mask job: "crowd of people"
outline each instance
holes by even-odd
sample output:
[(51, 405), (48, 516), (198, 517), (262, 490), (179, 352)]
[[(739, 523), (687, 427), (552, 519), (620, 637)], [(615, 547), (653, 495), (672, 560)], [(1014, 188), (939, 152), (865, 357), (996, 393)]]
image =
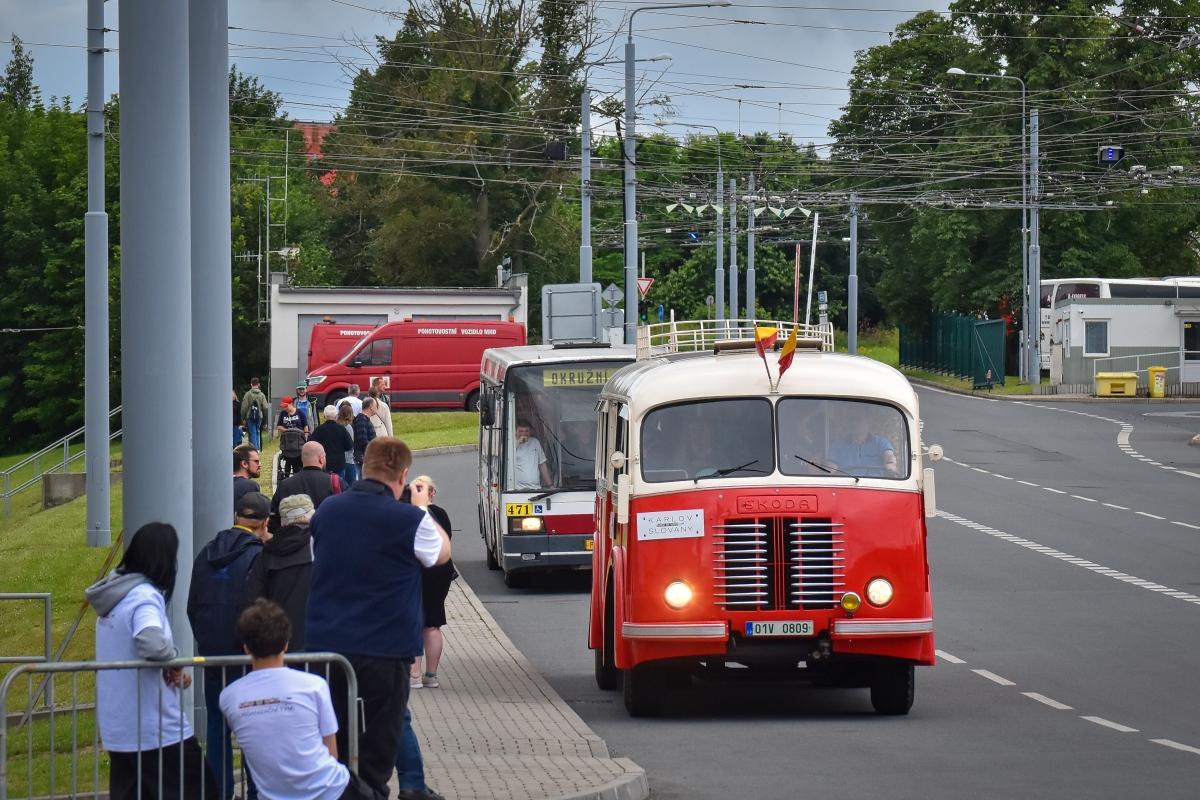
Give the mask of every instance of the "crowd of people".
[[(412, 451), (391, 433), (391, 419), (377, 427), (373, 419), (386, 402), (373, 393), (322, 409), (326, 420), (308, 435), (306, 398), (299, 392), (280, 409), (279, 424), (306, 434), (294, 472), (279, 483), (270, 498), (259, 490), (261, 456), (252, 427), (233, 450), (233, 526), (216, 534), (194, 560), (186, 603), (198, 656), (250, 655), (250, 667), (205, 668), (202, 680), (207, 720), (203, 749), (178, 698), (192, 678), (182, 670), (101, 671), (98, 675), (98, 716), (104, 748), (111, 754), (110, 797), (233, 798), (236, 786), (231, 733), (241, 748), (247, 771), (242, 798), (328, 800), (386, 798), (392, 773), (398, 773), (401, 800), (440, 800), (425, 783), (421, 755), (407, 703), (411, 688), (437, 689), (446, 599), (453, 577), (450, 516), (434, 503), (438, 488), (428, 475), (409, 480)], [(168, 661), (177, 655), (167, 611), (175, 587), (178, 538), (172, 525), (150, 522), (133, 535), (118, 569), (85, 592), (96, 613), (96, 659)], [(348, 677), (335, 665), (322, 676), (284, 666), (286, 652), (332, 652), (344, 656), (355, 672), (360, 712), (357, 775), (348, 770)], [(242, 424), (254, 421), (256, 381), (238, 406)]]

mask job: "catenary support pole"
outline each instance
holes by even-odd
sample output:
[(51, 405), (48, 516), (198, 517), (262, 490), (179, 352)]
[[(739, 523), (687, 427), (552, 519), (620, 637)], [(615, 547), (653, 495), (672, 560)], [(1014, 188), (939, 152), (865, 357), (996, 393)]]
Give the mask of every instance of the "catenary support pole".
[(850, 221), (849, 265), (847, 289), (847, 333), (848, 353), (857, 355), (858, 313), (858, 278), (857, 269), (858, 247), (858, 210), (857, 195), (851, 192), (849, 209)]
[(587, 285), (592, 282), (591, 208), (591, 136), (590, 113), (591, 99), (590, 90), (585, 82), (581, 95), (581, 232), (579, 282)]
[(105, 161), (104, 0), (87, 0), (87, 63), (88, 203), (84, 221), (85, 251), (85, 371), (84, 379), (85, 409), (86, 534), (88, 546), (107, 547), (111, 541), (111, 525), (109, 423), (110, 388), (109, 369), (110, 347), (109, 314), (108, 218), (105, 208)]
[(637, 306), (636, 274), (637, 268), (638, 231), (636, 212), (636, 145), (635, 132), (636, 108), (635, 85), (635, 46), (631, 34), (625, 45), (625, 94), (624, 175), (625, 221), (624, 229), (625, 305), (625, 344), (636, 344)]
[(1030, 109), (1029, 129), (1030, 133), (1030, 194), (1031, 202), (1030, 217), (1029, 280), (1028, 292), (1031, 322), (1029, 341), (1027, 374), (1029, 382), (1035, 386), (1040, 384), (1041, 371), (1040, 342), (1041, 335), (1040, 274), (1039, 164), (1039, 124), (1038, 109)]
[(189, 46), (191, 202), (191, 293), (193, 432), (193, 554), (199, 553), (217, 532), (229, 527), (233, 506), (230, 453), (232, 422), (229, 403), (233, 387), (232, 364), (232, 316), (228, 64), (228, 0), (191, 0), (189, 4)]
[(718, 163), (716, 182), (716, 205), (718, 210), (716, 216), (716, 247), (715, 292), (716, 320), (722, 320), (726, 318), (725, 305), (725, 290), (724, 281), (725, 277), (724, 260), (724, 215), (725, 211), (724, 198), (723, 169)]
[(751, 173), (748, 180), (748, 188), (749, 200), (747, 206), (748, 219), (747, 226), (746, 292), (746, 315), (748, 319), (756, 319), (755, 272), (755, 175)]
[(730, 239), (729, 248), (729, 310), (730, 319), (742, 319), (739, 310), (738, 274), (737, 257), (737, 216), (736, 179), (729, 179), (729, 190), (730, 194), (728, 211)]
[(193, 506), (190, 271), (191, 259), (189, 133), (189, 52), (187, 3), (177, 0), (121, 0), (119, 32), (121, 117), (120, 158), (121, 188), (121, 314), (123, 425), (123, 525), (130, 538), (144, 523), (163, 522), (174, 526), (179, 536), (179, 568), (169, 614), (180, 656), (192, 655), (192, 638), (185, 610), (192, 560)]

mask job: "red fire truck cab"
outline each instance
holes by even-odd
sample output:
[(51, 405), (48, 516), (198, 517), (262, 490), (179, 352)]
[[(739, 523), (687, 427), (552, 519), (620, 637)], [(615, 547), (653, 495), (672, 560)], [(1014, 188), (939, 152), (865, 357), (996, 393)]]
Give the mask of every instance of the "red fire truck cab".
[(697, 352), (656, 355), (639, 345), (639, 361), (616, 372), (602, 390), (598, 404), (596, 524), (589, 643), (595, 654), (597, 684), (608, 690), (623, 682), (624, 703), (632, 716), (659, 714), (666, 692), (683, 678), (732, 676), (809, 679), (818, 686), (869, 687), (874, 708), (881, 714), (907, 714), (914, 699), (914, 666), (935, 663), (932, 607), (926, 551), (926, 516), (933, 514), (933, 470), (923, 470), (917, 396), (900, 372), (869, 359), (823, 351), (821, 340), (832, 350), (830, 332), (797, 351), (790, 369), (778, 380), (777, 354), (757, 355), (753, 341), (709, 341)]

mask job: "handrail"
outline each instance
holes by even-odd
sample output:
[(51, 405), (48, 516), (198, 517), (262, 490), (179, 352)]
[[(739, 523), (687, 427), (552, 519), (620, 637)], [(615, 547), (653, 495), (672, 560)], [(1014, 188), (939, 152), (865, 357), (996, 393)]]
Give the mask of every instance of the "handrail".
[[(84, 436), (87, 428), (79, 428), (38, 451), (22, 459), (7, 469), (0, 471), (0, 497), (3, 501), (3, 509), (5, 517), (10, 513), (11, 499), (40, 481), (44, 475), (58, 472), (67, 473), (71, 465), (87, 456), (85, 450), (72, 454), (71, 447), (74, 441)], [(15, 486), (12, 481), (17, 474), (32, 465), (32, 475)], [(123, 406), (119, 405), (110, 412), (107, 422), (110, 428), (113, 419), (122, 412)], [(56, 455), (55, 461), (43, 470), (41, 466), (41, 461), (52, 454)], [(110, 433), (108, 439), (110, 443), (121, 436), (123, 428)]]
[(736, 340), (754, 340), (756, 327), (772, 327), (778, 331), (778, 341), (782, 342), (795, 327), (798, 339), (818, 339), (823, 352), (831, 352), (834, 348), (834, 332), (832, 323), (809, 325), (794, 323), (789, 321), (736, 319), (723, 320), (701, 319), (702, 320), (675, 321), (639, 326), (637, 330), (636, 359), (641, 360), (682, 352), (694, 352), (714, 349), (718, 342)]
[(1142, 358), (1164, 360), (1172, 357), (1177, 363), (1173, 366), (1161, 365), (1166, 367), (1168, 371), (1181, 369), (1181, 350), (1175, 349), (1161, 352), (1102, 357), (1094, 359), (1092, 363), (1093, 375), (1093, 380), (1099, 371), (1113, 371), (1110, 366), (1108, 370), (1100, 370), (1100, 362), (1111, 362), (1132, 359), (1136, 359), (1133, 372), (1140, 373), (1147, 372), (1147, 368), (1141, 368)]

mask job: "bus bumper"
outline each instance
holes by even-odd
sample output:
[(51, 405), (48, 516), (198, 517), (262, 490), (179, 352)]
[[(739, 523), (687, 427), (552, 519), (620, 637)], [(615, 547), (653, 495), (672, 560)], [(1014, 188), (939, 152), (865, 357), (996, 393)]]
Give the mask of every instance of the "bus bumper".
[(503, 539), (503, 569), (507, 572), (518, 570), (549, 570), (560, 569), (575, 570), (592, 569), (592, 534), (556, 534), (552, 535), (506, 535)]

